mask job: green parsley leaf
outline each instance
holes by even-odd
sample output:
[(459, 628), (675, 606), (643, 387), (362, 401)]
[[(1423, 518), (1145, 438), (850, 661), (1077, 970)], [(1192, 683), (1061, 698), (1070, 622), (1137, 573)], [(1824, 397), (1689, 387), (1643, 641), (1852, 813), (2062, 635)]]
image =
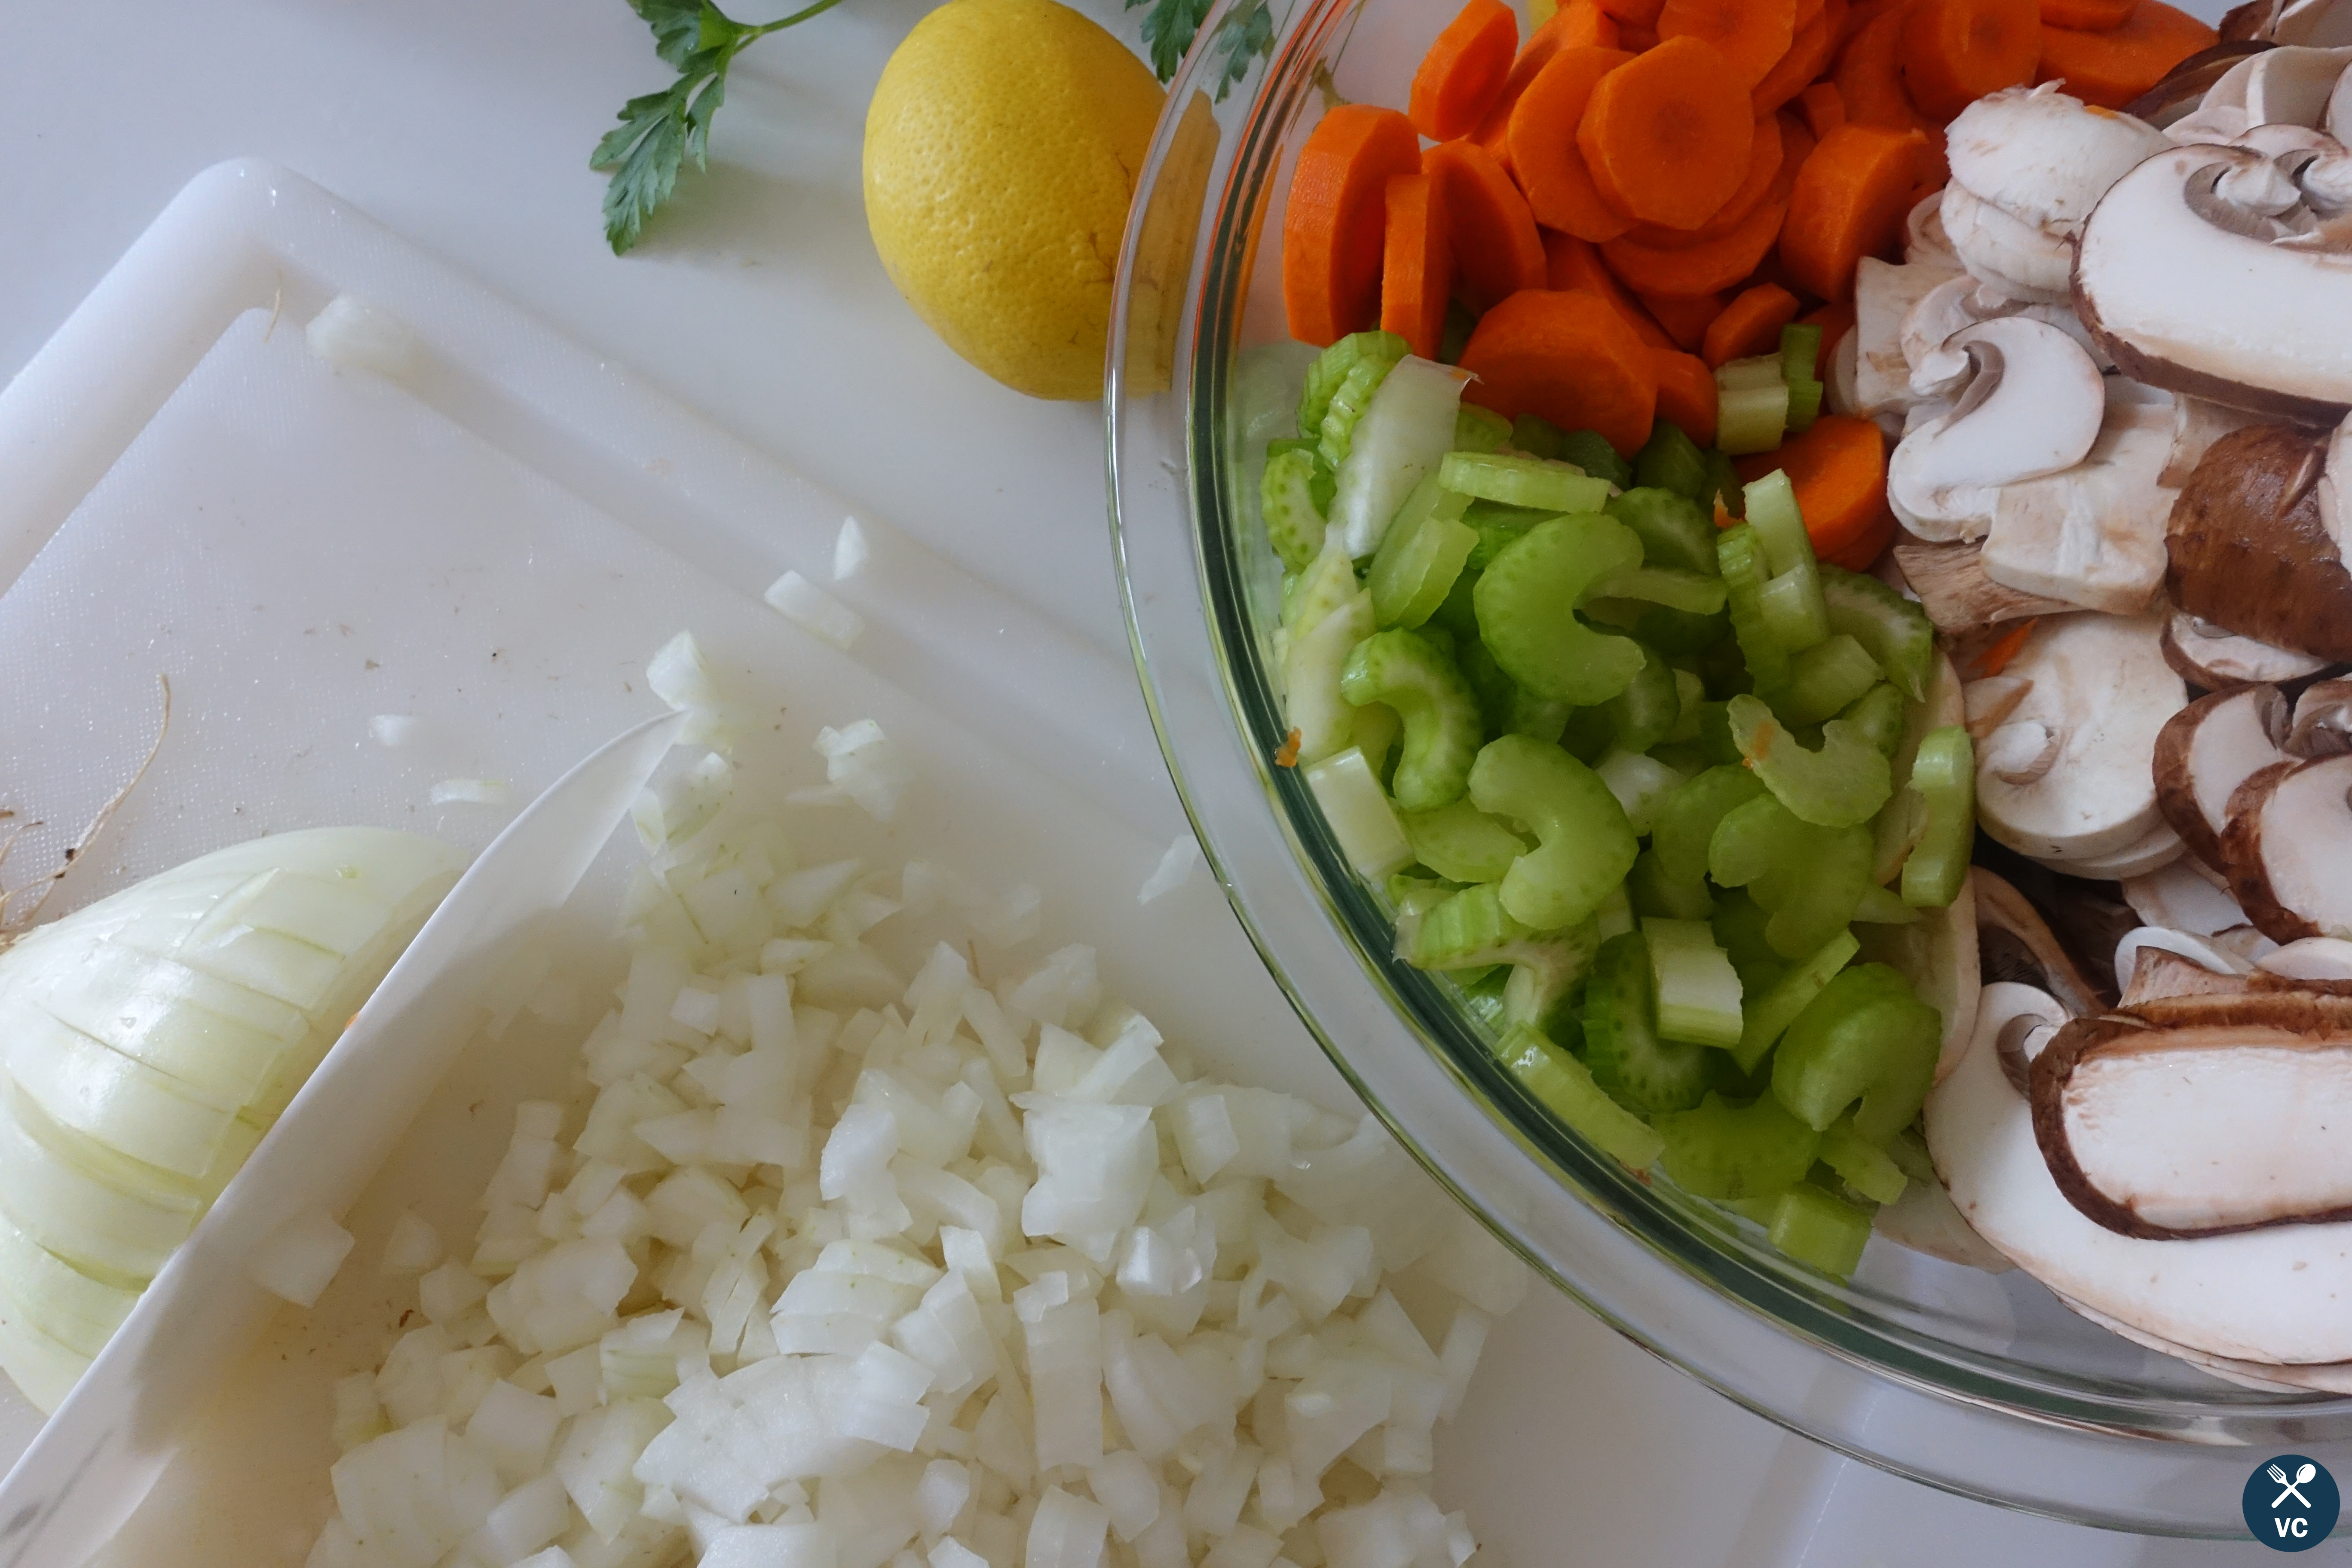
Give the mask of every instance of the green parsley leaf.
[(1139, 27), (1150, 62), (1158, 79), (1164, 83), (1173, 78), (1214, 0), (1126, 0), (1126, 9), (1147, 7)]

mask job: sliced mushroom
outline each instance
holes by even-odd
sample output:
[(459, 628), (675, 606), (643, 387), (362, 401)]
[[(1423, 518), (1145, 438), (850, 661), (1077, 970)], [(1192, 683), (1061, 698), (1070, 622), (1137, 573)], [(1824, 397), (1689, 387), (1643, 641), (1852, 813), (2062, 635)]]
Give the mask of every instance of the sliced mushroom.
[(2221, 174), (2264, 163), (2256, 153), (2234, 149), (2191, 145), (2156, 154), (2111, 186), (2078, 237), (2073, 295), (2078, 314), (2124, 373), (2137, 380), (2241, 408), (2333, 424), (2352, 399), (2352, 335), (2314, 328), (2314, 323), (2339, 320), (2352, 299), (2352, 277), (2327, 258), (2279, 247), (2224, 226), (2228, 217), (2203, 201)]
[(2303, 938), (2280, 947), (2257, 962), (2255, 967), (2263, 973), (2294, 984), (2334, 986), (2352, 985), (2352, 941), (2326, 936)]
[(2265, 36), (2281, 46), (2334, 49), (2352, 43), (2352, 17), (2346, 16), (2337, 0), (2281, 0), (2274, 9)]
[(1971, 869), (1969, 880), (1975, 900), (1980, 982), (1988, 988), (1998, 983), (2022, 984), (2053, 996), (2070, 1015), (2095, 1012), (2102, 1005), (2099, 994), (2035, 909), (2010, 882), (1979, 865)]
[(2210, 447), (2223, 435), (2260, 421), (2262, 416), (2201, 398), (2181, 395), (2175, 397), (2172, 444), (2158, 482), (2176, 489), (2182, 486)]
[[(2168, 989), (2152, 993), (2166, 995), (2226, 989), (2242, 989), (2242, 978), (2253, 972), (2253, 964), (2190, 933), (2156, 926), (2140, 926), (2126, 933), (2116, 945), (2114, 965), (2119, 989), (2123, 994), (2122, 1006), (2128, 1009), (2149, 994), (2141, 984), (2143, 962), (2158, 963), (2175, 957), (2218, 979), (2228, 979), (2240, 983), (2230, 986), (2202, 985)], [(2137, 987), (2144, 992), (2138, 998), (2131, 994)]]
[(2008, 718), (2032, 689), (2032, 682), (2022, 678), (2005, 674), (1979, 679), (1964, 685), (1965, 722), (1972, 740), (1979, 744)]
[(2185, 857), (2143, 876), (2122, 879), (2123, 897), (2135, 912), (2148, 924), (2209, 938), (2249, 922), (2217, 872), (2205, 868), (2200, 860)]
[(2147, 760), (2165, 722), (2187, 702), (2186, 687), (2161, 658), (2156, 617), (2085, 615), (2055, 617), (2040, 622), (2004, 670), (2033, 683), (2003, 728), (2038, 723), (2059, 738), (2049, 765), (2019, 783), (1979, 762), (1979, 822), (1992, 837), (2032, 858), (2080, 860), (2114, 855), (2143, 840), (2161, 821)]
[(2218, 970), (2176, 952), (2151, 944), (2137, 951), (2132, 966), (2130, 981), (2123, 992), (2121, 1005), (2128, 1008), (2154, 999), (2181, 995), (2243, 993), (2251, 985), (2247, 976), (2232, 970)]
[(1898, 266), (1865, 257), (1857, 267), (1855, 278), (1855, 327), (1847, 338), (1857, 345), (1853, 384), (1853, 409), (1865, 418), (1905, 412), (1916, 400), (1909, 388), (1910, 368), (1902, 345), (1902, 325), (1920, 300), (1943, 284), (1963, 277), (1956, 259), (1948, 264), (1930, 258)]
[(2305, 433), (2282, 426), (2254, 426), (2222, 437), (2209, 449), (2180, 491), (2168, 523), (2168, 594), (2178, 608), (2231, 632), (2334, 662), (2352, 660), (2352, 579), (2320, 515), (2317, 494), (2324, 459), (2320, 444)]
[(1941, 189), (1920, 198), (1910, 209), (1906, 221), (1905, 261), (1911, 265), (1927, 264), (1940, 267), (1952, 275), (1964, 271), (1943, 227), (1940, 212)]
[(2352, 936), (2352, 753), (2306, 762), (2289, 760), (2260, 770), (2242, 782), (2230, 798), (2228, 825), (2221, 835), (2223, 863), (2234, 893), (2256, 929), (2283, 944), (2310, 936)]
[(2293, 721), (2283, 745), (2286, 754), (2309, 759), (2352, 752), (2352, 679), (2338, 679), (2315, 682), (2305, 689), (2295, 700)]
[(2242, 994), (2176, 996), (2146, 1003), (2128, 1015), (2077, 1019), (2065, 1026), (2033, 1064), (2032, 1099), (2035, 1135), (2059, 1189), (2088, 1219), (2118, 1234), (2154, 1239), (2220, 1235), (2278, 1225), (2352, 1218), (2352, 1151), (2341, 1132), (2352, 1121), (2352, 998), (2250, 991)]
[(2249, 127), (2276, 125), (2319, 129), (2326, 121), (2331, 96), (2347, 64), (2352, 64), (2352, 49), (2286, 46), (2250, 58), (2243, 89)]
[[(2234, 40), (2225, 23), (2220, 43), (2184, 58), (2155, 86), (2126, 106), (2126, 112), (2163, 131), (2170, 141), (2180, 142), (2208, 138), (2181, 130), (2217, 83), (2247, 57), (2273, 47), (2266, 41), (2252, 41), (2252, 33)], [(2261, 13), (2261, 21), (2268, 22), (2269, 0), (2253, 0), (2240, 11)], [(2242, 112), (2242, 97), (2237, 106)]]
[(1939, 208), (1944, 229), (1956, 253), (1970, 275), (2019, 300), (2054, 303), (2067, 300), (2074, 252), (2066, 238), (2051, 234), (1985, 201), (1956, 181), (1946, 185)]
[(2028, 784), (2045, 777), (2057, 759), (2063, 732), (2040, 720), (2023, 719), (1999, 726), (1987, 737), (1979, 757), (1979, 766), (1985, 773), (2009, 784)]
[(2018, 591), (1994, 582), (1984, 571), (1979, 546), (1965, 542), (1937, 543), (1897, 543), (1891, 553), (1937, 629), (1948, 635), (1961, 635), (2000, 624), (2064, 612), (2075, 608), (2061, 601)]
[(2109, 854), (2085, 857), (2044, 858), (2044, 863), (2065, 875), (2094, 881), (2121, 881), (2124, 878), (2147, 875), (2177, 862), (2186, 855), (2186, 843), (2167, 823), (2159, 822), (2144, 836), (2123, 848)]
[(2226, 1382), (2251, 1388), (2282, 1392), (2315, 1391), (2352, 1394), (2352, 1363), (2294, 1365), (2254, 1362), (2216, 1355), (2150, 1333), (2061, 1294), (2058, 1299), (2068, 1308), (2092, 1322), (2148, 1350), (2185, 1361)]
[(2351, 416), (2330, 433), (2322, 473), (2315, 492), (2321, 524), (2336, 549), (2339, 560), (2352, 560), (2352, 428)]
[(2215, 933), (2212, 939), (2215, 944), (2252, 963), (2258, 963), (2264, 957), (2277, 951), (2280, 945), (2248, 923)]
[(2093, 108), (2049, 85), (2037, 88), (2016, 88), (1990, 94), (1965, 107), (1947, 128), (1947, 152), (1952, 180), (1978, 197), (2025, 223), (2058, 234), (2072, 233), (2087, 217), (2107, 188), (2137, 163), (2168, 146), (2162, 133), (2128, 115)]
[(1874, 1231), (1904, 1247), (1960, 1266), (1995, 1274), (2013, 1270), (2014, 1265), (1971, 1229), (1938, 1180), (1910, 1182), (1895, 1203), (1880, 1206), (1873, 1217)]
[(2006, 317), (1969, 326), (1945, 341), (1944, 350), (1966, 354), (1975, 368), (1951, 410), (1906, 435), (1889, 459), (1887, 497), (1899, 520), (1923, 539), (1940, 540), (1980, 536), (1990, 523), (1995, 489), (2055, 472), (2081, 462), (2098, 436), (2106, 411), (2104, 382), (2087, 353), (2063, 332), (2042, 321)]
[(1997, 582), (2018, 590), (2116, 615), (2133, 615), (2147, 607), (2163, 580), (2168, 566), (2167, 523), (2177, 491), (2161, 485), (2159, 477), (2171, 444), (2172, 409), (2141, 403), (2109, 404), (2095, 443), (2078, 464), (2056, 473), (2001, 487), (1983, 548), (1983, 568)]
[(2306, 678), (2326, 668), (2326, 662), (2311, 656), (2235, 635), (2189, 614), (2177, 611), (2168, 619), (2161, 647), (2168, 663), (2190, 684), (2209, 691), (2225, 691), (2253, 684), (2280, 685)]
[(2257, 686), (2202, 697), (2181, 710), (2160, 731), (2152, 748), (2150, 772), (2161, 814), (2198, 858), (2219, 870), (2224, 864), (2221, 837), (2228, 824), (2231, 799), (2237, 787), (2256, 772), (2282, 760), (2286, 719), (2284, 702), (2275, 687)]

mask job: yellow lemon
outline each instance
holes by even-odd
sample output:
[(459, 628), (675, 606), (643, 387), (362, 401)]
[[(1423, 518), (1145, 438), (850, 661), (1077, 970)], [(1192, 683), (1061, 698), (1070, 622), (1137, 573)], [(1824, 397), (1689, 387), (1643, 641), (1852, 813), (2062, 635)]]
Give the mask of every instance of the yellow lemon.
[(1147, 67), (1101, 26), (1055, 0), (951, 0), (918, 24), (888, 60), (867, 112), (862, 176), (868, 225), (886, 271), (919, 316), (960, 355), (1004, 384), (1038, 397), (1081, 399), (1100, 396), (1114, 276), (1126, 215), (1163, 95)]

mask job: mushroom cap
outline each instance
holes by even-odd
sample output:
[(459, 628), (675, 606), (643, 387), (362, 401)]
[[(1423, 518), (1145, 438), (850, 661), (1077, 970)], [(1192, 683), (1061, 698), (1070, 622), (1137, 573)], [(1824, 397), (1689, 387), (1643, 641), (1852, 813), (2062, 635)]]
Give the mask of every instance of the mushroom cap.
[(2108, 186), (2138, 163), (2170, 145), (2161, 132), (2129, 115), (2095, 109), (2049, 86), (1997, 91), (1967, 105), (1947, 128), (1947, 153), (1953, 180), (1979, 198), (2025, 223), (2061, 234), (2084, 221)]
[(2352, 942), (2337, 937), (2309, 937), (2286, 943), (2256, 962), (2256, 968), (2263, 973), (2298, 984), (2342, 985), (2352, 984)]
[(2154, 871), (2121, 880), (2123, 896), (2135, 913), (2149, 924), (2209, 938), (2249, 922), (2218, 872), (2208, 869), (2196, 858), (2183, 858)]
[(2184, 707), (2165, 724), (2152, 747), (2150, 772), (2160, 812), (2195, 856), (2218, 870), (2225, 864), (2221, 837), (2228, 824), (2231, 799), (2239, 785), (2255, 773), (2284, 759), (2279, 746), (2285, 735), (2285, 703), (2274, 686), (2260, 685), (2210, 694)]
[(2289, 45), (2258, 54), (2245, 60), (2242, 99), (2250, 129), (2267, 126), (2321, 128), (2326, 121), (2331, 96), (2347, 65), (2352, 65), (2352, 49)]
[(2283, 743), (2287, 754), (2309, 759), (2352, 752), (2352, 679), (2338, 679), (2314, 682), (2299, 694), (2294, 704), (2294, 718)]
[(2281, 944), (2313, 936), (2352, 936), (2352, 753), (2305, 761), (2289, 759), (2249, 774), (2231, 795), (2228, 823), (2221, 837), (2223, 861), (2233, 892), (2256, 928)]
[(2352, 659), (2352, 579), (2321, 514), (2317, 494), (2324, 461), (2320, 442), (2302, 431), (2278, 425), (2256, 425), (2223, 435), (2209, 447), (2180, 490), (2168, 521), (2167, 590), (2175, 606), (2214, 626), (2280, 647), (2335, 662)]
[(1946, 185), (1939, 208), (1944, 229), (1960, 261), (1971, 275), (2017, 299), (2042, 302), (2062, 302), (2068, 298), (2074, 251), (2066, 239), (2049, 233), (1987, 202), (1957, 182)]
[(2113, 854), (2066, 858), (2045, 858), (2043, 863), (2063, 873), (2088, 880), (2120, 880), (2154, 872), (2182, 858), (2186, 853), (2185, 840), (2165, 822), (2158, 822), (2145, 836)]
[(2161, 646), (2166, 661), (2190, 684), (2209, 691), (2224, 691), (2253, 684), (2283, 684), (2307, 678), (2326, 668), (2326, 660), (2235, 634), (2178, 610), (2168, 619)]
[(2055, 473), (2003, 486), (1996, 499), (1983, 550), (1984, 569), (1995, 581), (2011, 588), (2116, 615), (2137, 614), (2154, 598), (2168, 568), (2167, 525), (2176, 493), (2159, 481), (2172, 441), (2173, 411), (2168, 406), (2134, 403), (2110, 403), (2096, 437), (2080, 462)]
[(2097, 1012), (2102, 999), (2034, 906), (2013, 885), (1982, 865), (1971, 868), (1969, 881), (1976, 911), (1980, 973), (1985, 987), (1998, 982), (2025, 985), (2046, 996), (2066, 1016)]
[(1889, 504), (1924, 539), (1980, 533), (1990, 521), (1998, 487), (2057, 472), (2081, 463), (2099, 436), (2107, 411), (2104, 379), (2087, 352), (2065, 332), (2042, 321), (2013, 316), (1974, 322), (1945, 339), (1938, 354), (1964, 355), (1973, 370), (1951, 407), (1906, 434), (1888, 460)]

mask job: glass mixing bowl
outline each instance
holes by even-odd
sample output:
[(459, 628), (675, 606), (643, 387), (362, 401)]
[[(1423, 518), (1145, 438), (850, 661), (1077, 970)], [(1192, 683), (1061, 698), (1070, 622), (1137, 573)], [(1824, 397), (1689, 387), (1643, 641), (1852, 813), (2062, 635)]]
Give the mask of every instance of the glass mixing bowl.
[(1452, 0), (1221, 0), (1171, 93), (1139, 184), (1122, 256), (1107, 397), (1113, 534), (1136, 659), (1167, 762), (1205, 850), (1265, 962), (1331, 1058), (1404, 1144), (1541, 1272), (1632, 1339), (1746, 1406), (1856, 1458), (1956, 1492), (2081, 1522), (2153, 1532), (2242, 1538), (2240, 1493), (2251, 1468), (2284, 1449), (2352, 1468), (2352, 1400), (2241, 1388), (2094, 1327), (2023, 1273), (1977, 1272), (1875, 1240), (1846, 1285), (1779, 1258), (1754, 1227), (1629, 1173), (1549, 1118), (1496, 1068), (1448, 984), (1394, 960), (1388, 916), (1345, 861), (1297, 772), (1272, 763), (1285, 731), (1268, 672), (1279, 575), (1251, 503), (1270, 416), (1287, 411), (1307, 352), (1287, 344), (1279, 287), (1280, 218), (1287, 174), (1304, 135), (1328, 102), (1403, 103), (1413, 64), (1453, 11)]

